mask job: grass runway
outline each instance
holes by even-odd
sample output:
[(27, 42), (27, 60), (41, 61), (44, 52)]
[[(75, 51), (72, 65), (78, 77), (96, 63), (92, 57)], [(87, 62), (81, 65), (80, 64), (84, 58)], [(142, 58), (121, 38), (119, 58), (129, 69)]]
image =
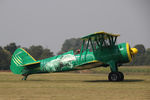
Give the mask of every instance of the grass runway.
[[(60, 73), (44, 74), (30, 75), (26, 81), (21, 80), (22, 76), (18, 75), (15, 75), (10, 72), (0, 72), (0, 100), (111, 100), (150, 100), (150, 74), (146, 73), (147, 74), (141, 73), (143, 72), (129, 73), (125, 72), (125, 81), (121, 82), (109, 82), (107, 79), (108, 74), (89, 74), (69, 73)], [(150, 70), (150, 66), (148, 69)]]

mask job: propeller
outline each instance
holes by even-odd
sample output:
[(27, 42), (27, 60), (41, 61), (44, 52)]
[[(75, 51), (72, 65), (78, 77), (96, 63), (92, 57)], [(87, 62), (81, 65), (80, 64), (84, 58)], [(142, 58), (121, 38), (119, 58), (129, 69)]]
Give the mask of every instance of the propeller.
[(134, 57), (134, 55), (138, 53), (138, 49), (134, 48), (130, 48), (130, 47), (129, 43), (126, 43), (127, 50), (129, 62), (131, 62), (133, 57)]
[(138, 49), (134, 48), (130, 48), (130, 53), (133, 58), (134, 56), (134, 55), (138, 53)]

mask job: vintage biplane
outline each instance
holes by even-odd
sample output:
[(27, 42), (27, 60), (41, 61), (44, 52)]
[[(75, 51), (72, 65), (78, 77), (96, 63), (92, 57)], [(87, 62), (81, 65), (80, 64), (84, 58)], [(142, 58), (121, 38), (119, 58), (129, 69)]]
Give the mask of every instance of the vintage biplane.
[(23, 80), (26, 80), (29, 75), (33, 74), (44, 73), (63, 72), (67, 71), (80, 70), (93, 68), (98, 67), (105, 67), (110, 66), (111, 71), (108, 76), (109, 81), (122, 81), (124, 80), (124, 76), (122, 72), (119, 72), (118, 68), (121, 64), (130, 62), (132, 59), (132, 57), (139, 51), (135, 48), (130, 48), (129, 44), (127, 43), (123, 43), (116, 45), (116, 41), (119, 34), (114, 34), (103, 32), (97, 32), (81, 38), (83, 42), (81, 48), (77, 51), (79, 52), (75, 52), (72, 50), (67, 52), (60, 55), (59, 55), (41, 60), (36, 60), (26, 51), (22, 48), (18, 48), (14, 53), (12, 57), (11, 64), (10, 68), (13, 73), (24, 75)]

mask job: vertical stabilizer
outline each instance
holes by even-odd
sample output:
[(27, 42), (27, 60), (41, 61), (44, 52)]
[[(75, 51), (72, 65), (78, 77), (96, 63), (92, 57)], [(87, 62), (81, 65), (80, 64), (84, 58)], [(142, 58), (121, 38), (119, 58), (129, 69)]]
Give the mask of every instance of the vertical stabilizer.
[(18, 48), (14, 53), (12, 56), (10, 69), (11, 69), (12, 72), (16, 74), (25, 74), (23, 73), (24, 69), (23, 65), (33, 62), (36, 62), (36, 60), (26, 51), (22, 48)]

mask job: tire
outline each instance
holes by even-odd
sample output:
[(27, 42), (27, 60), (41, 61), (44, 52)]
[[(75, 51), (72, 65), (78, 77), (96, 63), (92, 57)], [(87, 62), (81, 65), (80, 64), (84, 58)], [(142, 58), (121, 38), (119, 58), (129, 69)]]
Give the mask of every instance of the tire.
[(114, 81), (112, 82), (120, 81), (120, 75), (122, 75), (117, 72), (112, 72), (110, 73), (109, 73), (108, 77), (109, 81)]
[(120, 77), (120, 81), (123, 81), (124, 79), (124, 74), (122, 72), (118, 72)]
[(26, 78), (22, 78), (22, 80), (26, 80)]
[(26, 80), (28, 76), (28, 74), (23, 74), (24, 78), (23, 76), (22, 80)]

